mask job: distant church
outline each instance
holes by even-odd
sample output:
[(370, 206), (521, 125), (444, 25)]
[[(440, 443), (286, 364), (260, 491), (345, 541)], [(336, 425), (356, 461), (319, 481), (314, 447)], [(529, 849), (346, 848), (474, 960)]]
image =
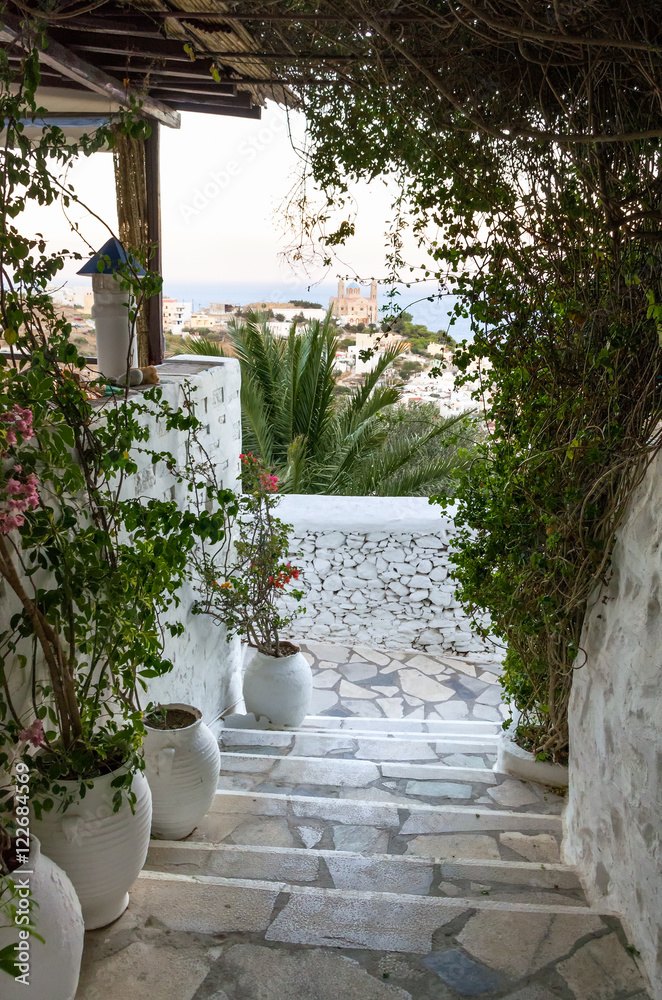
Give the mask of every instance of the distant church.
[(338, 296), (330, 298), (329, 304), (332, 308), (332, 315), (345, 320), (354, 325), (362, 322), (367, 325), (378, 323), (377, 281), (371, 282), (369, 298), (361, 294), (361, 289), (356, 286), (351, 286), (345, 289), (345, 281), (341, 279), (338, 283)]

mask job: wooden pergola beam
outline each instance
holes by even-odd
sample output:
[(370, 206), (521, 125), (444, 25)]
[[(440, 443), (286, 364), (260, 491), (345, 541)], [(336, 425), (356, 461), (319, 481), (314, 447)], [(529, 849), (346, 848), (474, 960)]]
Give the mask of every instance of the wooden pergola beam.
[[(125, 88), (121, 82), (89, 63), (83, 60), (72, 51), (50, 37), (48, 48), (40, 51), (40, 61), (85, 89), (94, 91), (125, 107), (131, 107), (132, 98), (140, 105), (140, 113), (148, 118), (172, 128), (179, 128), (181, 124), (181, 115), (161, 102), (150, 97), (136, 94)], [(20, 29), (20, 25), (6, 14), (3, 17), (3, 26), (0, 32), (0, 41), (15, 44), (28, 51), (32, 48), (31, 42)]]

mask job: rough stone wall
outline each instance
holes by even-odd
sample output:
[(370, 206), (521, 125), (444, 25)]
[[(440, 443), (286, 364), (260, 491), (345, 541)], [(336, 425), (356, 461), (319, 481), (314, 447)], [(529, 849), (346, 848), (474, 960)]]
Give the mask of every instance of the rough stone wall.
[[(192, 615), (195, 593), (190, 585), (185, 585), (180, 592), (181, 604), (170, 612), (171, 617), (184, 622), (185, 630), (181, 636), (172, 637), (166, 632), (166, 656), (174, 662), (174, 671), (162, 677), (151, 679), (142, 701), (181, 702), (195, 705), (203, 711), (205, 721), (211, 721), (240, 701), (242, 655), (239, 641), (224, 643), (223, 630), (213, 625), (209, 617)], [(199, 417), (204, 422), (203, 443), (216, 462), (225, 487), (235, 489), (238, 480), (241, 443), (240, 376), (238, 362), (232, 358), (211, 366), (199, 358), (169, 361), (159, 368), (164, 398), (175, 408), (184, 401), (182, 384), (187, 380), (195, 389), (193, 395)], [(123, 495), (170, 500), (175, 498), (183, 507), (187, 502), (186, 484), (178, 484), (162, 463), (154, 467), (149, 459), (143, 456), (138, 459), (138, 473), (127, 481)], [(185, 456), (185, 441), (183, 436), (150, 418), (143, 418), (153, 425), (149, 446), (159, 451), (169, 451), (182, 463)], [(26, 721), (30, 721), (30, 699), (24, 673), (16, 664), (10, 683), (14, 704), (25, 706)], [(13, 597), (0, 580), (0, 631), (5, 628), (11, 616), (18, 609)]]
[(415, 648), (440, 653), (495, 657), (494, 650), (478, 638), (455, 598), (453, 584), (449, 577), (449, 543), (454, 523), (424, 498), (352, 497), (288, 495), (281, 502), (278, 516), (295, 527), (291, 551), (304, 553), (297, 561), (303, 569), (306, 614), (295, 621), (293, 631), (300, 638), (352, 640), (372, 646), (392, 648)]
[(615, 546), (610, 584), (595, 597), (584, 627), (582, 642), (587, 661), (575, 674), (570, 706), (571, 753), (569, 802), (566, 815), (565, 860), (579, 866), (591, 901), (612, 909), (620, 915), (648, 973), (656, 1000), (662, 1000), (662, 485), (662, 456), (658, 456), (633, 499)]

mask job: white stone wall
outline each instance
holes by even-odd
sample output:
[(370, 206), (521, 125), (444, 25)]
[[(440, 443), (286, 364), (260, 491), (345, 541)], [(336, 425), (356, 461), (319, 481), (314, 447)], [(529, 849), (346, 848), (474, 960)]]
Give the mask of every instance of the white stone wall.
[(352, 640), (362, 644), (393, 649), (414, 648), (434, 652), (499, 658), (498, 652), (478, 638), (454, 596), (454, 585), (449, 576), (449, 541), (454, 530), (453, 520), (425, 498), (356, 497), (285, 495), (277, 511), (280, 517), (295, 528), (291, 552), (303, 551), (297, 563), (301, 566), (306, 614), (295, 621), (292, 634), (301, 638)]
[(596, 596), (586, 620), (582, 640), (587, 662), (575, 673), (570, 706), (571, 757), (569, 802), (566, 815), (565, 860), (579, 866), (591, 901), (619, 913), (648, 973), (656, 1000), (662, 1000), (662, 479), (662, 456), (656, 457), (634, 498), (615, 545), (610, 584)]
[[(185, 633), (174, 638), (165, 633), (165, 655), (174, 662), (172, 673), (148, 681), (148, 693), (142, 697), (142, 701), (181, 702), (199, 707), (208, 723), (235, 706), (241, 700), (241, 676), (242, 654), (239, 641), (225, 642), (222, 629), (214, 625), (209, 618), (191, 614), (196, 594), (190, 585), (185, 585), (180, 592), (181, 604), (169, 614), (185, 624)], [(204, 425), (202, 439), (207, 451), (215, 460), (224, 486), (234, 490), (238, 480), (241, 443), (240, 377), (238, 361), (229, 359), (212, 364), (202, 358), (167, 361), (159, 370), (165, 400), (175, 409), (184, 401), (183, 384), (187, 380), (195, 389), (193, 396), (198, 414)], [(178, 484), (162, 462), (155, 467), (146, 456), (140, 456), (138, 473), (126, 482), (124, 496), (178, 500), (181, 506), (186, 506), (188, 496), (185, 484)], [(153, 427), (147, 447), (174, 454), (180, 463), (184, 461), (185, 437), (150, 418), (145, 418)], [(12, 694), (16, 705), (24, 705), (29, 716), (29, 692), (21, 682), (25, 675), (17, 665), (12, 675)], [(17, 609), (13, 597), (0, 580), (0, 632)]]

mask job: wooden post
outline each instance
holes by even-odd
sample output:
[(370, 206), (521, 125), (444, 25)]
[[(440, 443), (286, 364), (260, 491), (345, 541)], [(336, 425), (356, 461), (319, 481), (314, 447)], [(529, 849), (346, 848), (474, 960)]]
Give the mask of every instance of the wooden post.
[[(147, 208), (147, 236), (149, 245), (153, 248), (149, 264), (150, 271), (162, 274), (160, 187), (160, 127), (158, 122), (152, 121), (151, 126), (151, 134), (145, 141), (145, 161)], [(148, 299), (149, 349), (149, 363), (155, 365), (163, 362), (165, 346), (162, 319), (162, 292)]]

